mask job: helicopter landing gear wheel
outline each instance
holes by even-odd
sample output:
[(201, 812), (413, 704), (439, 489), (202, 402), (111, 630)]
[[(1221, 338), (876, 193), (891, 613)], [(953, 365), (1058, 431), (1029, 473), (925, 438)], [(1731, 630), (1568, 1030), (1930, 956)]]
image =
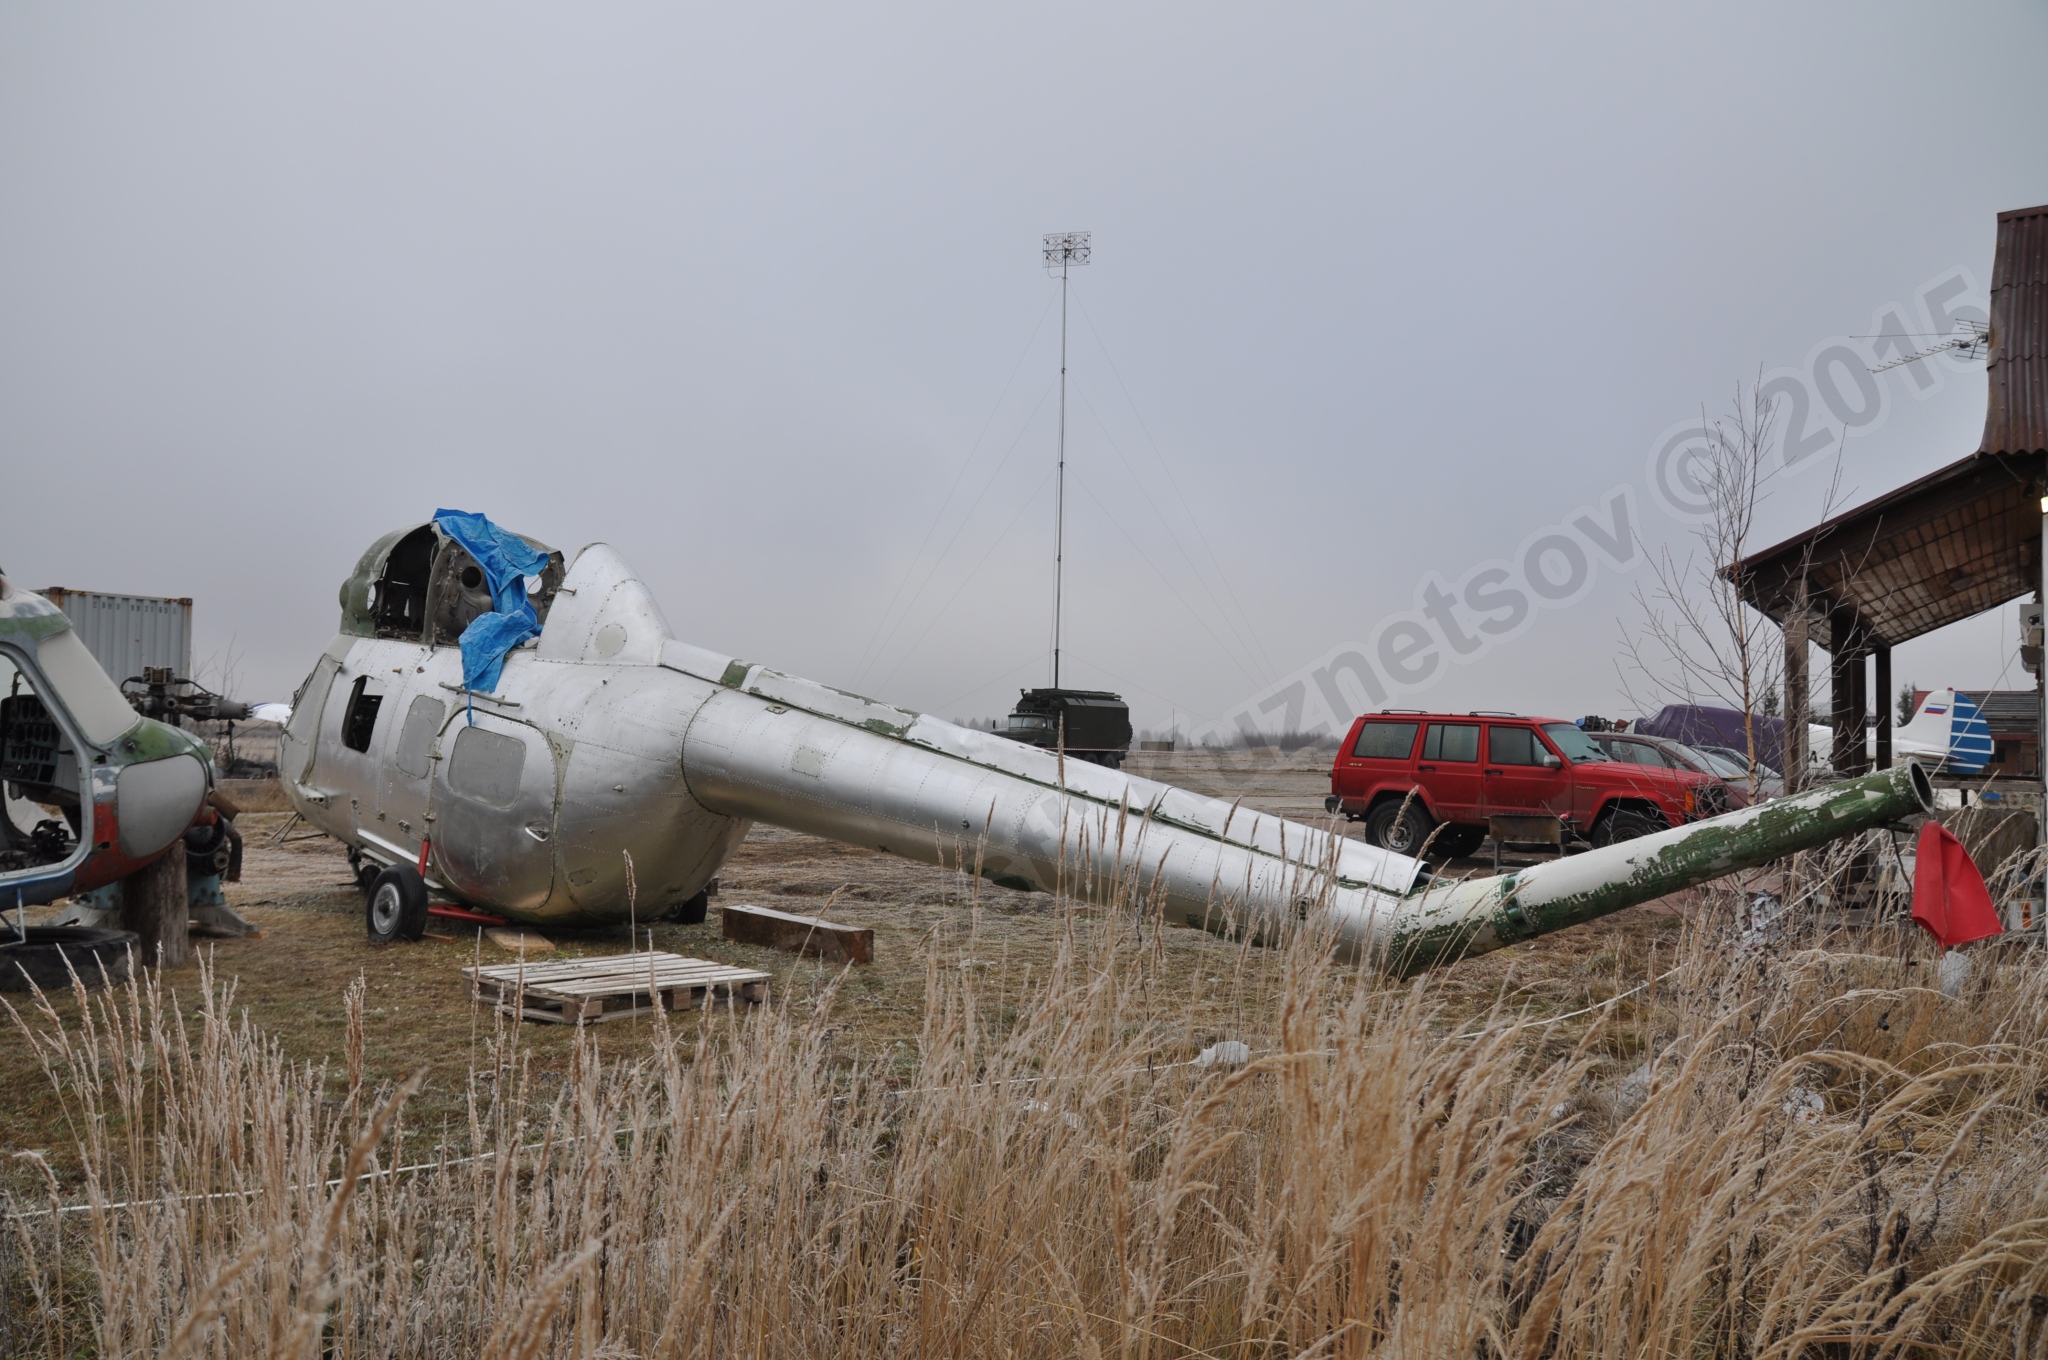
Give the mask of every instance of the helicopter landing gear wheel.
[(381, 870), (370, 884), (366, 909), (367, 934), (372, 943), (383, 945), (399, 939), (418, 940), (423, 936), (428, 920), (428, 894), (423, 880), (410, 866), (398, 865)]
[(661, 918), (665, 921), (680, 924), (701, 924), (707, 919), (708, 905), (708, 891), (699, 891), (697, 894), (675, 905)]

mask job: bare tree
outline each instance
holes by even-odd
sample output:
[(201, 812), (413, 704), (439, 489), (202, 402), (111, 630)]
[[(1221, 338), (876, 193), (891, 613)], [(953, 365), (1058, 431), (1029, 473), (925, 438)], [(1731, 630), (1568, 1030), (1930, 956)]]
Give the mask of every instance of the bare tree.
[[(1682, 559), (1667, 547), (1653, 560), (1651, 579), (1634, 593), (1644, 620), (1635, 632), (1624, 631), (1619, 664), (1624, 695), (1642, 712), (1670, 702), (1730, 708), (1744, 714), (1744, 746), (1754, 793), (1760, 765), (1756, 715), (1777, 713), (1786, 681), (1784, 635), (1770, 618), (1745, 604), (1741, 564), (1750, 552), (1758, 511), (1766, 500), (1775, 470), (1770, 457), (1778, 422), (1777, 399), (1763, 396), (1759, 384), (1738, 388), (1727, 416), (1701, 422), (1709, 437), (1692, 456), (1686, 474), (1708, 509)], [(1805, 722), (1809, 705), (1787, 694), (1788, 753), (1804, 745), (1790, 741), (1790, 725)], [(1832, 512), (1839, 487), (1839, 459), (1825, 498), (1823, 517)], [(1786, 770), (1788, 789), (1802, 772)]]

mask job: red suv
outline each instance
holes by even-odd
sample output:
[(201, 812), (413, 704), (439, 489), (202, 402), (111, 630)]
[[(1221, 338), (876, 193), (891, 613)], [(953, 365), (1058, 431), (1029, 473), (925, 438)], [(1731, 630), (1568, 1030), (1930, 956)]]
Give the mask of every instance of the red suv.
[(1430, 858), (1453, 858), (1473, 854), (1487, 835), (1487, 817), (1496, 814), (1555, 814), (1569, 833), (1603, 846), (1728, 810), (1726, 796), (1718, 780), (1692, 772), (1615, 761), (1572, 722), (1484, 713), (1456, 715), (1390, 711), (1358, 717), (1334, 761), (1328, 809), (1365, 822), (1368, 841), (1401, 854), (1416, 855), (1440, 823)]

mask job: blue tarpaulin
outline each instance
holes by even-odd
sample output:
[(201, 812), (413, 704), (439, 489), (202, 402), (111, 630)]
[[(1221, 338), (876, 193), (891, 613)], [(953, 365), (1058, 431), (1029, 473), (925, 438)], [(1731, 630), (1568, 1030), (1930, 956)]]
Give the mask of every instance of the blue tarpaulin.
[(505, 656), (522, 642), (541, 633), (540, 621), (526, 595), (524, 577), (540, 574), (548, 557), (480, 514), (439, 508), (433, 518), (443, 533), (470, 553), (483, 572), (492, 597), (493, 611), (473, 619), (458, 639), (462, 655), (464, 685), (470, 690), (487, 693), (494, 692), (500, 680)]

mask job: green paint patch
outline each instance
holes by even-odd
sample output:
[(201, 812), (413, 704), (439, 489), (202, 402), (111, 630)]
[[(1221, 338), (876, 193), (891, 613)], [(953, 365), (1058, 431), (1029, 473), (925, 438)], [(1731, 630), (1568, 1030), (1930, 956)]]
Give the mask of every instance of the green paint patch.
[(0, 635), (16, 640), (37, 643), (46, 638), (64, 631), (71, 626), (67, 616), (52, 608), (47, 612), (18, 612), (0, 617)]
[(211, 764), (211, 753), (202, 743), (184, 731), (150, 719), (140, 719), (136, 725), (118, 739), (121, 754), (133, 763), (142, 763), (189, 753), (205, 763)]
[(739, 688), (751, 668), (751, 664), (735, 659), (728, 663), (718, 682), (723, 686), (730, 688)]

